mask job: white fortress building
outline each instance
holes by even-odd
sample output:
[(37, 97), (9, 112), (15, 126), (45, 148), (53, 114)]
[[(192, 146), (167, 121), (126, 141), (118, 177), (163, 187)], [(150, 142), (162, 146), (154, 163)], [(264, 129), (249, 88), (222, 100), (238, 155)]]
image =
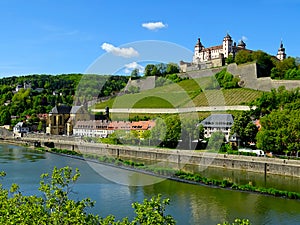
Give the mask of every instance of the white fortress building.
[(222, 45), (214, 46), (206, 48), (203, 46), (199, 37), (196, 46), (195, 44), (193, 59), (193, 63), (198, 64), (196, 63), (207, 62), (215, 59), (219, 59), (228, 58), (230, 54), (234, 55), (237, 51), (244, 49), (246, 49), (246, 44), (241, 40), (237, 47), (235, 41), (234, 44), (231, 37), (228, 33), (223, 39)]
[[(240, 40), (238, 44), (232, 40), (232, 37), (228, 34), (224, 37), (221, 45), (213, 46), (205, 48), (201, 41), (199, 37), (198, 40), (194, 48), (194, 52), (192, 62), (190, 63), (185, 62), (181, 61), (180, 63), (180, 67), (183, 72), (191, 71), (223, 66), (225, 65), (225, 59), (231, 56), (234, 58), (237, 52), (242, 50), (251, 51), (253, 50), (246, 49), (246, 45), (244, 41)], [(285, 49), (281, 41), (280, 47), (276, 57), (280, 60), (286, 59)]]

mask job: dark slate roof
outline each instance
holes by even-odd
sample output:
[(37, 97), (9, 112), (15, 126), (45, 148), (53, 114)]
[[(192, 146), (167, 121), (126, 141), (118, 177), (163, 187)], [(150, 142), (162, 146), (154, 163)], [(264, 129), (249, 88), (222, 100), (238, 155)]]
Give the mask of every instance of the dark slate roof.
[(223, 38), (226, 39), (224, 38), (231, 39), (231, 37), (227, 32), (227, 35)]
[(56, 106), (53, 108), (52, 109), (50, 112), (51, 115), (51, 113), (54, 114), (70, 114), (71, 108), (73, 107), (64, 105), (58, 105), (60, 106)]
[(232, 127), (234, 120), (233, 122), (233, 118), (231, 114), (212, 114), (201, 122), (201, 124), (205, 127), (228, 127), (228, 128)]
[(70, 113), (71, 114), (76, 114), (78, 111), (82, 106), (72, 106)]
[(240, 40), (238, 44), (238, 46), (240, 46), (245, 47), (246, 45), (244, 41), (242, 40)]
[(19, 122), (14, 126), (17, 127), (27, 127), (25, 123), (23, 122)]

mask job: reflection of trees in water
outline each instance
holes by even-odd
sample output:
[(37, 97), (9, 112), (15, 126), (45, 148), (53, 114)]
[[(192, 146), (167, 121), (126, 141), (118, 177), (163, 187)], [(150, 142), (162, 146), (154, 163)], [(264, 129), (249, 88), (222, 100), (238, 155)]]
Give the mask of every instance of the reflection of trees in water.
[[(146, 196), (154, 193), (162, 193), (163, 196), (166, 196), (171, 199), (170, 208), (172, 208), (172, 204), (176, 201), (177, 207), (183, 207), (180, 211), (185, 212), (187, 211), (187, 206), (191, 216), (191, 221), (186, 221), (186, 224), (216, 224), (221, 221), (225, 221), (227, 219), (226, 217), (229, 213), (228, 211), (233, 207), (234, 212), (238, 212), (244, 209), (245, 200), (239, 195), (245, 195), (245, 193), (236, 192), (228, 191), (217, 188), (206, 187), (195, 185), (186, 184), (177, 182), (175, 186), (173, 181), (166, 180), (166, 181), (150, 186), (145, 186), (144, 191)], [(180, 218), (180, 215), (174, 215), (175, 217)], [(254, 196), (250, 195), (250, 199)]]
[(12, 161), (30, 162), (34, 162), (39, 160), (41, 159), (45, 159), (45, 156), (43, 152), (40, 152), (24, 148), (16, 146), (2, 145), (0, 145), (0, 162), (3, 163), (8, 163)]

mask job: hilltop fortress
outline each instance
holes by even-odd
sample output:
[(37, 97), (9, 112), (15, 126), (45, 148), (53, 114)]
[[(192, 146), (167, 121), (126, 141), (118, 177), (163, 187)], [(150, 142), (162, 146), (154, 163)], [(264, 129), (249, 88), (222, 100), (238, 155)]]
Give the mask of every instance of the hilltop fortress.
[[(269, 91), (274, 88), (276, 89), (281, 86), (285, 86), (287, 90), (288, 89), (292, 89), (300, 87), (300, 80), (273, 80), (269, 77), (265, 77), (257, 78), (258, 70), (256, 62), (238, 65), (236, 63), (232, 63), (226, 66), (226, 58), (230, 57), (234, 58), (237, 53), (242, 50), (251, 52), (254, 50), (247, 49), (244, 41), (242, 40), (237, 44), (234, 42), (229, 34), (228, 34), (223, 38), (222, 45), (207, 47), (206, 49), (199, 38), (194, 48), (194, 52), (192, 62), (180, 62), (180, 68), (182, 73), (179, 75), (182, 77), (198, 78), (203, 77), (213, 76), (217, 73), (221, 71), (222, 69), (227, 68), (227, 71), (233, 75), (239, 78), (243, 87), (252, 89), (256, 90)], [(277, 55), (273, 57), (283, 61), (286, 57), (285, 49), (281, 40)]]
[[(193, 59), (191, 63), (180, 61), (180, 68), (182, 72), (186, 72), (195, 70), (210, 69), (208, 68), (220, 67), (225, 65), (225, 59), (230, 57), (234, 58), (237, 53), (242, 50), (251, 52), (254, 50), (247, 49), (244, 41), (240, 40), (238, 44), (232, 40), (232, 38), (228, 33), (223, 39), (222, 44), (205, 48), (201, 41), (199, 37), (194, 49)], [(283, 47), (283, 43), (281, 42), (280, 46), (277, 53), (276, 57), (278, 60), (282, 60), (286, 58), (285, 48)]]
[[(242, 87), (256, 90), (269, 91), (274, 88), (276, 89), (281, 86), (285, 86), (288, 89), (292, 89), (300, 87), (300, 80), (273, 80), (269, 77), (264, 77), (258, 78), (258, 68), (256, 62), (249, 63), (238, 65), (235, 63), (226, 64), (226, 58), (230, 57), (234, 58), (237, 53), (242, 50), (251, 52), (254, 51), (246, 48), (246, 43), (241, 39), (237, 45), (228, 33), (223, 39), (222, 45), (207, 47), (209, 48), (204, 47), (199, 38), (194, 48), (194, 52), (192, 62), (179, 62), (181, 73), (177, 74), (181, 77), (197, 78), (213, 76), (217, 73), (226, 68), (228, 72), (240, 79), (240, 83)], [(156, 77), (154, 76), (143, 79), (133, 80), (129, 80), (127, 87), (134, 86), (139, 87), (139, 91), (147, 90), (155, 88)], [(281, 42), (276, 55), (272, 57), (278, 60), (284, 60), (286, 57), (286, 53), (282, 41)]]

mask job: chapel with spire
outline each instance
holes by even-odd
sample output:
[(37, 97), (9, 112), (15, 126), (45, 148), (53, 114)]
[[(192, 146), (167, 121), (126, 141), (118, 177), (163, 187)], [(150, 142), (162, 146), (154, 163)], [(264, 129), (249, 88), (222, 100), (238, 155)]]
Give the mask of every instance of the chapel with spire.
[(278, 60), (279, 59), (281, 61), (285, 59), (286, 57), (285, 48), (284, 48), (282, 40), (281, 39), (280, 47), (279, 48), (276, 56)]

